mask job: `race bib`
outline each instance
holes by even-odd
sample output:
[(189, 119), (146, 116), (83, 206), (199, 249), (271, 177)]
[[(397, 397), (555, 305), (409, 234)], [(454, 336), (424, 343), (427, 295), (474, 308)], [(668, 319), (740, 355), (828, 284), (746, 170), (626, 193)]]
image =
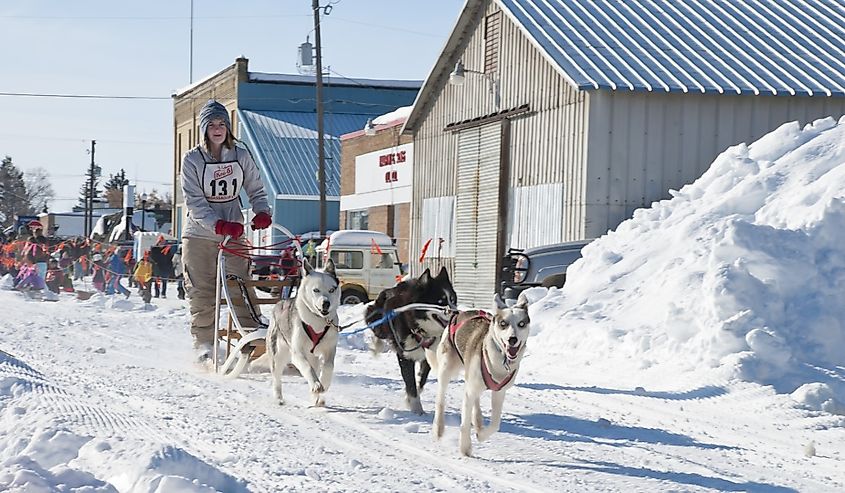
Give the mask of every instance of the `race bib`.
[(216, 203), (224, 202), (228, 202), (238, 198), (243, 182), (243, 170), (240, 164), (236, 160), (231, 162), (213, 163), (206, 163), (203, 173), (203, 186), (204, 194), (208, 201)]

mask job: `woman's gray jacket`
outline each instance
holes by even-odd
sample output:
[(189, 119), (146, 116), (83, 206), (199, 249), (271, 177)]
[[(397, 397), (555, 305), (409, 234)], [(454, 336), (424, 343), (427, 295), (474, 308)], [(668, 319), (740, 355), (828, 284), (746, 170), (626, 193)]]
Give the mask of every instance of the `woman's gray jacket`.
[(232, 148), (223, 147), (220, 161), (215, 160), (199, 145), (186, 153), (182, 161), (181, 182), (183, 197), (187, 210), (187, 218), (182, 230), (182, 238), (199, 238), (222, 241), (223, 237), (215, 233), (215, 226), (218, 220), (243, 223), (242, 204), (240, 198), (240, 190), (245, 192), (255, 214), (262, 212), (270, 213), (267, 197), (259, 170), (248, 151), (244, 148), (236, 146)]

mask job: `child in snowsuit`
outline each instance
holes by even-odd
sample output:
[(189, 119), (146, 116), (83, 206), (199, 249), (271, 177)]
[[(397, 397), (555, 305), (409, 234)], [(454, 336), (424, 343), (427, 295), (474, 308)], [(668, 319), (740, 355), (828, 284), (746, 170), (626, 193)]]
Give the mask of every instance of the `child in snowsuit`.
[(126, 264), (119, 251), (115, 251), (111, 256), (107, 264), (110, 276), (107, 280), (106, 294), (113, 294), (116, 292), (123, 293), (128, 300), (130, 295), (130, 291), (120, 283), (120, 279), (127, 273), (127, 269)]
[(37, 267), (35, 265), (27, 264), (22, 266), (17, 277), (18, 281), (16, 284), (16, 289), (23, 291), (33, 291), (42, 290), (46, 288), (44, 281), (38, 273)]
[(92, 284), (97, 291), (102, 293), (105, 289), (105, 277), (106, 271), (102, 256), (100, 253), (95, 253), (92, 258), (93, 261), (92, 266), (93, 273)]
[(55, 293), (59, 293), (64, 281), (64, 273), (56, 259), (51, 259), (48, 264), (47, 274), (45, 280), (46, 285), (49, 290)]
[(146, 304), (151, 302), (151, 283), (153, 272), (153, 266), (149, 258), (150, 256), (149, 251), (145, 251), (142, 259), (136, 263), (133, 275), (134, 278), (139, 287), (139, 293)]

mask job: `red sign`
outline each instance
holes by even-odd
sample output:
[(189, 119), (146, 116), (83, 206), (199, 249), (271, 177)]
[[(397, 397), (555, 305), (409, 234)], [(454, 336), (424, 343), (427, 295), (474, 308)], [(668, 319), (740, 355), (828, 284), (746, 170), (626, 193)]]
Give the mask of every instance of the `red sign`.
[(399, 181), (398, 180), (398, 175), (397, 171), (387, 171), (389, 172), (385, 172), (385, 183), (390, 183)]

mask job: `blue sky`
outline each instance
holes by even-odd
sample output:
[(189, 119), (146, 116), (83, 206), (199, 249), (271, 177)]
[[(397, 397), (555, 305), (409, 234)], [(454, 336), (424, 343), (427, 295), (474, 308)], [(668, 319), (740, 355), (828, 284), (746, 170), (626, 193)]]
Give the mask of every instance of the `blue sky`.
[[(142, 2), (86, 1), (74, 2), (32, 0), (0, 3), (0, 46), (4, 46), (0, 93), (89, 94), (169, 97), (174, 91), (189, 84), (190, 0), (149, 0)], [(87, 151), (93, 138), (97, 141), (95, 159), (103, 169), (103, 179), (123, 168), (141, 190), (169, 191), (172, 187), (173, 133), (172, 101), (70, 99), (0, 96), (0, 156), (10, 155), (17, 166), (24, 171), (39, 167), (47, 170), (57, 196), (50, 209), (57, 212), (69, 210), (76, 202), (90, 158)], [(321, 0), (321, 5), (333, 4), (331, 14), (323, 18), (322, 31), (324, 64), (342, 76), (396, 79), (424, 79), (439, 54), (463, 4), (463, 0)], [(296, 73), (296, 47), (310, 34), (313, 42), (311, 0), (240, 1), (194, 0), (194, 36), (193, 81), (227, 67), (241, 54), (249, 59), (251, 72)]]

